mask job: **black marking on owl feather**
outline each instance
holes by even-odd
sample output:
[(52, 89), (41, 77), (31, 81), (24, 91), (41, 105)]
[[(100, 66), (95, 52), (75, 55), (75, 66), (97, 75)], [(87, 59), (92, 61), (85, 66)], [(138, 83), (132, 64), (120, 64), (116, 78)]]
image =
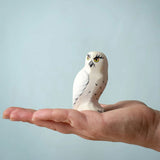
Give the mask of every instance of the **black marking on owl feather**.
[(103, 111), (99, 110), (98, 111), (99, 113), (103, 113)]
[(82, 95), (87, 86), (89, 82), (89, 79), (81, 93), (77, 96), (79, 97), (76, 97), (74, 103), (73, 104), (74, 106), (81, 95)]
[(95, 83), (96, 86), (99, 84)]

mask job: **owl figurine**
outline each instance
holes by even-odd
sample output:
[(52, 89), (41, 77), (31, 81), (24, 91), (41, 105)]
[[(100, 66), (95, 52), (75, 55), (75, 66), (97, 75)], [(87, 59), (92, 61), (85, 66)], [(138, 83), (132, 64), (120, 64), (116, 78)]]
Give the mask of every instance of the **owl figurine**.
[(95, 51), (88, 53), (85, 60), (85, 65), (76, 76), (73, 85), (73, 108), (80, 111), (83, 110), (91, 110), (100, 112), (104, 112), (104, 110), (98, 102), (100, 96), (104, 90), (106, 86), (108, 79), (108, 62), (106, 57), (104, 53)]

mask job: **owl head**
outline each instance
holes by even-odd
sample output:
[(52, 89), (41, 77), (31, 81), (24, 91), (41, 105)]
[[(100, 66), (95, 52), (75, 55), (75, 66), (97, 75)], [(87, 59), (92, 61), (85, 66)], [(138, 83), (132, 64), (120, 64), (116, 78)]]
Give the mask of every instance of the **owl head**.
[(88, 70), (86, 71), (93, 72), (107, 72), (108, 70), (108, 62), (106, 57), (104, 53), (96, 51), (91, 51), (93, 52), (89, 52), (86, 56), (85, 63), (85, 68)]

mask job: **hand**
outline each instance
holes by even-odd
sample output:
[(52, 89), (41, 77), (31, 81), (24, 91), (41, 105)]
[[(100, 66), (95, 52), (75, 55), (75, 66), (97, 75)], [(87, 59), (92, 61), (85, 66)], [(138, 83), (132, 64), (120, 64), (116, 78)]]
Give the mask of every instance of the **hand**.
[(160, 112), (152, 109), (148, 107), (143, 103), (138, 101), (123, 101), (115, 104), (109, 105), (101, 105), (105, 108), (106, 112), (101, 113), (94, 111), (79, 111), (71, 109), (41, 109), (39, 110), (27, 109), (16, 107), (11, 107), (5, 110), (3, 114), (3, 118), (12, 120), (13, 121), (19, 121), (28, 122), (39, 126), (44, 127), (67, 134), (75, 134), (86, 139), (93, 140), (101, 140), (108, 141), (123, 142), (132, 144), (136, 144), (142, 146), (154, 149), (160, 152)]

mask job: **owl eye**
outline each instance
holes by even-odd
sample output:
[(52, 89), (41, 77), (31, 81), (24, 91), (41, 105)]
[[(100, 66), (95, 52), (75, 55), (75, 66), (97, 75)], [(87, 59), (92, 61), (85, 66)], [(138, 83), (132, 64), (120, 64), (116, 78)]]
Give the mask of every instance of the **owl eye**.
[(90, 58), (90, 55), (87, 55), (87, 60), (91, 59)]
[(97, 57), (95, 57), (94, 60), (94, 62), (97, 62), (95, 63), (99, 62), (99, 58)]

